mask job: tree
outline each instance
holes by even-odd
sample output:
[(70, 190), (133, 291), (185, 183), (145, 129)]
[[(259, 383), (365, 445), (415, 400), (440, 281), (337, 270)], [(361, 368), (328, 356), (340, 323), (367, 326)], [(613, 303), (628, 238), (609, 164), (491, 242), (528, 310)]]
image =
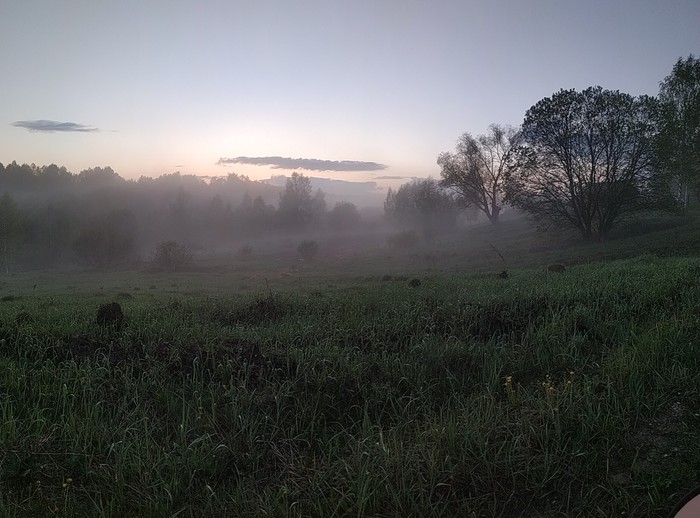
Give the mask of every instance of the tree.
[(328, 214), (328, 223), (332, 230), (339, 232), (346, 232), (357, 226), (360, 222), (361, 217), (355, 205), (349, 202), (338, 202)]
[(660, 166), (668, 176), (679, 184), (681, 197), (687, 204), (687, 193), (685, 187), (689, 185), (700, 196), (700, 59), (691, 55), (685, 59), (679, 58), (670, 74), (660, 84), (659, 98), (661, 105), (661, 121), (658, 142), (658, 155)]
[(387, 219), (404, 228), (420, 229), (426, 238), (431, 238), (436, 235), (453, 229), (456, 223), (457, 209), (454, 199), (437, 181), (431, 178), (417, 180), (401, 185), (397, 191), (389, 189), (387, 195), (384, 206)]
[(312, 223), (317, 222), (325, 215), (326, 205), (324, 193), (318, 189), (313, 195), (310, 179), (301, 174), (295, 172), (287, 179), (284, 192), (280, 194), (278, 210), (278, 216), (282, 225), (295, 230), (306, 230)]
[(509, 171), (517, 167), (515, 150), (519, 142), (519, 133), (516, 128), (491, 124), (486, 135), (480, 135), (475, 138), (466, 132), (459, 138), (455, 155), (446, 151), (439, 155), (437, 161), (441, 168), (441, 184), (454, 192), (464, 208), (475, 206), (484, 213), (492, 224), (498, 223), (505, 178)]
[(10, 194), (6, 192), (0, 199), (0, 241), (2, 248), (3, 259), (6, 273), (10, 273), (9, 253), (12, 242), (16, 239), (19, 234), (21, 225), (20, 212), (14, 200)]
[(81, 262), (94, 267), (103, 267), (120, 264), (131, 259), (135, 246), (136, 220), (133, 214), (126, 210), (116, 210), (104, 215), (84, 228), (73, 243), (73, 250)]
[(189, 248), (175, 241), (166, 241), (158, 244), (153, 255), (151, 263), (153, 268), (163, 271), (171, 272), (183, 269), (191, 265), (192, 261), (192, 254)]
[(600, 87), (591, 87), (583, 91), (563, 90), (540, 101), (527, 111), (521, 130), (524, 145), (518, 149), (520, 167), (510, 171), (506, 181), (507, 200), (542, 221), (577, 229), (586, 239), (603, 240), (619, 220), (639, 210), (654, 207), (657, 202), (653, 167), (657, 104), (654, 99), (646, 96), (636, 97), (616, 91), (604, 90)]

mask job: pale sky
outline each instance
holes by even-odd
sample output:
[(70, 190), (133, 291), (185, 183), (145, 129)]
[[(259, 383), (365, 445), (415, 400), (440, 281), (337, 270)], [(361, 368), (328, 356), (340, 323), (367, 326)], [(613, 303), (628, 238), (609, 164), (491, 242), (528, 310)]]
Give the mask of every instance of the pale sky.
[[(221, 158), (272, 157), (315, 159), (316, 167), (344, 169), (337, 172), (295, 169), (309, 176), (364, 181), (386, 176), (440, 176), (436, 158), (441, 151), (451, 151), (462, 132), (483, 133), (490, 123), (518, 125), (531, 105), (561, 89), (599, 85), (637, 95), (657, 95), (659, 84), (679, 57), (700, 53), (700, 0), (452, 0), (315, 0), (187, 1), (165, 0), (0, 0), (0, 162), (65, 165), (73, 173), (92, 166), (111, 166), (124, 177), (156, 176), (178, 170), (203, 175), (246, 174), (255, 180), (292, 171), (239, 163), (216, 164)], [(276, 160), (289, 168), (308, 163)]]

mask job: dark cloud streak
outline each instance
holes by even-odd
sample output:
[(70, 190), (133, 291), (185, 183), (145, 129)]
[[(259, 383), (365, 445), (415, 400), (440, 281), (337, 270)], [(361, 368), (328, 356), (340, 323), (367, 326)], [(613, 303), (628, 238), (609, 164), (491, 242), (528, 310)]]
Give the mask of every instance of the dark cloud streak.
[(10, 124), (13, 126), (26, 129), (32, 132), (97, 132), (99, 128), (96, 128), (72, 122), (63, 122), (48, 120), (26, 120), (22, 121), (17, 121)]
[(270, 166), (274, 169), (282, 169), (289, 170), (300, 169), (316, 171), (373, 171), (385, 169), (387, 166), (383, 164), (372, 162), (353, 161), (345, 160), (341, 161), (301, 158), (294, 158), (274, 156), (268, 157), (248, 157), (243, 156), (232, 158), (220, 158), (217, 165), (238, 164), (245, 164), (263, 166)]

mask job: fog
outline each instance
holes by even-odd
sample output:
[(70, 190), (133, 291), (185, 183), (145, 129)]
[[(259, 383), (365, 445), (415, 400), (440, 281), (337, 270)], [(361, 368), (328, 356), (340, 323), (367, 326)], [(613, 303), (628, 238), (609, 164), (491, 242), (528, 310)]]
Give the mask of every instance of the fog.
[[(189, 270), (227, 264), (229, 259), (253, 262), (273, 258), (295, 262), (315, 260), (329, 262), (358, 261), (372, 254), (377, 257), (434, 258), (447, 239), (459, 239), (466, 227), (489, 224), (475, 210), (461, 207), (433, 180), (415, 181), (388, 195), (371, 182), (349, 182), (311, 178), (295, 173), (290, 177), (279, 176), (267, 181), (255, 181), (232, 173), (225, 177), (204, 179), (193, 175), (175, 173), (126, 181), (109, 167), (95, 167), (75, 174), (59, 166), (20, 165), (14, 162), (0, 168), (2, 270), (8, 273), (36, 270), (184, 269)], [(158, 254), (183, 254), (158, 265)], [(312, 249), (303, 253), (299, 248), (303, 241), (314, 241)], [(506, 208), (503, 215), (512, 217), (516, 212)], [(483, 240), (465, 246), (485, 246)]]

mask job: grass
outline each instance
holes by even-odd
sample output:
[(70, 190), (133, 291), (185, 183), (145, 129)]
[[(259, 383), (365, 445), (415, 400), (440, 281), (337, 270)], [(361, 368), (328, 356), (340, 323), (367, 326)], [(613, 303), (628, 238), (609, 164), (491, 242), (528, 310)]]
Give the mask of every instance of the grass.
[[(235, 289), (248, 273), (237, 271), (163, 275), (126, 272), (105, 276), (25, 274), (4, 280), (0, 305), (0, 516), (615, 516), (662, 516), (700, 480), (700, 420), (696, 403), (700, 396), (700, 258), (689, 254), (697, 227), (692, 223), (601, 245), (620, 258), (653, 246), (657, 252), (602, 263), (597, 245), (539, 251), (512, 260), (507, 280), (494, 275), (503, 268), (498, 259), (473, 271), (444, 273), (433, 265), (419, 268), (408, 259), (401, 265), (369, 257), (364, 271), (343, 266), (319, 271), (300, 267), (295, 278), (270, 278), (270, 288)], [(533, 247), (524, 229), (514, 226), (503, 241), (489, 240), (509, 259)], [(122, 329), (99, 326), (94, 319), (99, 305), (114, 299), (121, 304), (127, 319)], [(660, 253), (682, 237), (686, 258)], [(568, 265), (563, 274), (545, 272), (541, 265), (551, 259)], [(465, 258), (456, 245), (437, 261)], [(268, 273), (278, 267), (272, 258), (260, 267)], [(420, 286), (408, 284), (417, 275)]]

